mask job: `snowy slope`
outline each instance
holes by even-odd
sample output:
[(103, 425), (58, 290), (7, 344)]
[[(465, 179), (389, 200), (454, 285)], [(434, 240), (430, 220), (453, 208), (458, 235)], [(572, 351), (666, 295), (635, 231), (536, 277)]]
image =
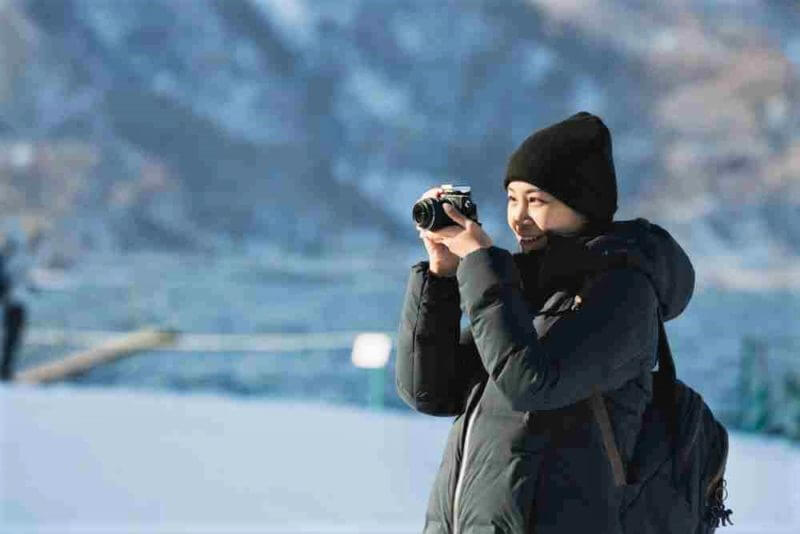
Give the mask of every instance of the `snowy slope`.
[[(0, 388), (0, 533), (171, 533), (175, 532), (344, 533), (420, 533), (426, 503), (451, 419), (415, 415), (388, 414), (320, 404), (237, 399), (208, 395), (186, 395), (62, 386)], [(781, 441), (732, 433), (727, 481), (730, 494), (726, 504), (733, 509), (735, 526), (718, 530), (726, 534), (799, 532), (800, 528), (800, 448)]]

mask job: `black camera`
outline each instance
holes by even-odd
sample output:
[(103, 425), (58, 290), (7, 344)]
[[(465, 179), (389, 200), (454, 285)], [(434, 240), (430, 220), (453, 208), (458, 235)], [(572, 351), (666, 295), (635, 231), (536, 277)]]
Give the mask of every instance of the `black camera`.
[(455, 207), (465, 216), (477, 222), (477, 207), (471, 198), (470, 186), (454, 186), (450, 184), (444, 184), (439, 187), (443, 190), (439, 198), (426, 198), (414, 203), (412, 210), (412, 218), (419, 227), (431, 231), (456, 224), (443, 210), (443, 203), (449, 203)]

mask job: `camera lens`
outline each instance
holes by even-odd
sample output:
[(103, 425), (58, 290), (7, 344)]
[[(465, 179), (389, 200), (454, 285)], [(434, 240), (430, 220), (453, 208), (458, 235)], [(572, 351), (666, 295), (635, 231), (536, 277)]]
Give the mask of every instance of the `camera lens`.
[(434, 208), (432, 199), (424, 199), (414, 204), (412, 211), (412, 216), (415, 222), (422, 228), (429, 228), (433, 222), (434, 216)]

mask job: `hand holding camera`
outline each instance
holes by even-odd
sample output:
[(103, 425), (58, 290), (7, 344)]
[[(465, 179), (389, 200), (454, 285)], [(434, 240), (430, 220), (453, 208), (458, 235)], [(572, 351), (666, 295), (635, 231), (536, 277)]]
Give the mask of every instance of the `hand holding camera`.
[(492, 240), (483, 230), (477, 219), (477, 208), (470, 196), (470, 188), (465, 186), (454, 187), (448, 183), (440, 187), (431, 189), (425, 192), (419, 201), (415, 203), (412, 209), (412, 217), (416, 223), (430, 258), (430, 271), (439, 276), (454, 276), (460, 258), (477, 249), (492, 246)]
[[(449, 277), (454, 276), (459, 262), (459, 257), (449, 251), (446, 246), (433, 240), (433, 233), (418, 223), (419, 235), (429, 255), (429, 272), (441, 277)], [(422, 222), (428, 222), (420, 210), (425, 208), (416, 209), (416, 207), (426, 199), (438, 201), (443, 191), (441, 187), (436, 187), (425, 192), (415, 204), (416, 211), (412, 210), (412, 216), (417, 220), (416, 214), (419, 212)]]

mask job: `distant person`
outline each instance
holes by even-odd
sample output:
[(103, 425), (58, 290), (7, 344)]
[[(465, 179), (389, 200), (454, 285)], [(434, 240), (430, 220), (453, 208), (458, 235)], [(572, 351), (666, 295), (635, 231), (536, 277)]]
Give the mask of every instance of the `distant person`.
[[(404, 402), (417, 411), (436, 416), (455, 417), (429, 498), (424, 527), (424, 534), (503, 532), (510, 534), (621, 533), (619, 513), (622, 489), (614, 483), (621, 475), (605, 447), (602, 432), (589, 403), (594, 392), (599, 392), (608, 412), (615, 444), (625, 465), (631, 458), (644, 411), (653, 394), (651, 371), (656, 364), (659, 318), (670, 320), (684, 311), (694, 290), (694, 270), (686, 253), (666, 231), (644, 219), (612, 221), (618, 202), (610, 133), (600, 118), (584, 111), (531, 134), (510, 156), (503, 185), (507, 198), (507, 222), (520, 248), (515, 254), (497, 247), (480, 225), (452, 209), (447, 213), (457, 224), (434, 231), (419, 230), (429, 258), (412, 266), (399, 325), (395, 385)], [(462, 309), (467, 314), (470, 326), (460, 331)], [(421, 198), (434, 198), (441, 192), (436, 188), (426, 191)], [(638, 268), (620, 262), (629, 257)]]
[[(3, 331), (2, 364), (0, 368), (0, 380), (7, 381), (13, 379), (16, 355), (19, 348), (26, 323), (27, 312), (26, 308), (29, 292), (32, 288), (29, 278), (29, 272), (32, 264), (31, 251), (24, 232), (18, 224), (13, 223), (6, 230), (0, 250), (0, 299), (3, 309)], [(31, 243), (38, 243), (38, 234), (33, 234), (34, 239)]]

